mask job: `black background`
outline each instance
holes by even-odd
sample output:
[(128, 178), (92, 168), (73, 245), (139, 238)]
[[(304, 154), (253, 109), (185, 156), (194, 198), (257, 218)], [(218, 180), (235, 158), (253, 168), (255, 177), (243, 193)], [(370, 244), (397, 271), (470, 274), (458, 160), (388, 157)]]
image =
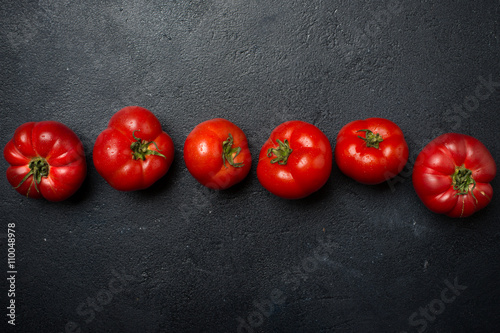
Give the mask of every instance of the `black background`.
[[(1, 282), (1, 325), (14, 332), (63, 332), (76, 323), (83, 332), (238, 332), (239, 316), (247, 322), (240, 332), (412, 332), (495, 332), (500, 325), (499, 251), (500, 247), (499, 200), (497, 194), (487, 208), (467, 219), (453, 219), (428, 212), (414, 192), (410, 177), (412, 162), (428, 141), (448, 131), (469, 134), (483, 142), (499, 162), (500, 52), (500, 3), (496, 1), (321, 1), (317, 0), (151, 1), (142, 0), (100, 1), (2, 1), (0, 9), (0, 143), (5, 146), (18, 126), (27, 121), (58, 120), (72, 128), (85, 146), (89, 172), (81, 189), (67, 201), (56, 203), (24, 198), (13, 190), (4, 177), (0, 182), (2, 226), (0, 233), (3, 277), (7, 270), (7, 222), (16, 222), (17, 279), (16, 284), (16, 328), (7, 325), (7, 281)], [(410, 150), (410, 161), (395, 185), (364, 186), (344, 176), (335, 165), (328, 183), (318, 192), (303, 200), (287, 201), (274, 196), (261, 187), (256, 176), (256, 156), (273, 128), (285, 120), (300, 119), (317, 125), (335, 146), (336, 133), (350, 121), (374, 116), (389, 118), (403, 128)], [(168, 174), (148, 190), (125, 193), (114, 190), (98, 175), (91, 161), (93, 142), (115, 112), (127, 105), (141, 105), (155, 113), (176, 146), (175, 160)], [(183, 165), (182, 146), (187, 134), (201, 121), (221, 116), (237, 124), (247, 134), (254, 162), (249, 176), (234, 188), (219, 192), (206, 189), (194, 180)], [(447, 286), (446, 281), (468, 287), (442, 309), (438, 300)], [(420, 313), (411, 324), (410, 317), (431, 302), (439, 314), (426, 321)], [(255, 312), (279, 290), (283, 303)], [(118, 293), (109, 293), (117, 274), (129, 279)], [(331, 244), (329, 254), (313, 259), (320, 242)], [(106, 304), (89, 314), (91, 299), (100, 299)], [(481, 81), (495, 81), (496, 89), (490, 92)], [(9, 165), (2, 159), (0, 170), (3, 175)], [(499, 177), (491, 183), (498, 194)]]

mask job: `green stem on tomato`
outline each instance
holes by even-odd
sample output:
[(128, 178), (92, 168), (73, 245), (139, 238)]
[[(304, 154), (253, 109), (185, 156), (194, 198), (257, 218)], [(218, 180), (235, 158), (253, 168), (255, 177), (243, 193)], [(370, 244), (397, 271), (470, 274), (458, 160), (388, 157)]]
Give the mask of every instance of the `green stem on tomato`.
[[(28, 165), (30, 170), (24, 177), (21, 181), (15, 188), (19, 188), (31, 175), (34, 181), (30, 184), (30, 188), (34, 184), (36, 191), (39, 192), (37, 185), (40, 184), (42, 177), (47, 177), (49, 173), (49, 165), (45, 159), (41, 157), (37, 157), (32, 159)], [(26, 195), (29, 196), (29, 189)]]
[(278, 147), (276, 148), (269, 148), (267, 152), (267, 157), (272, 157), (273, 153), (276, 157), (270, 161), (273, 164), (277, 162), (281, 165), (286, 165), (288, 158), (293, 151), (290, 147), (288, 140), (285, 140), (283, 143), (281, 140), (277, 139)]
[[(160, 150), (157, 145), (154, 141), (150, 141), (142, 140), (139, 138), (135, 137), (135, 132), (141, 130), (135, 130), (132, 134), (134, 139), (136, 140), (136, 141), (132, 143), (130, 147), (132, 151), (132, 155), (134, 160), (136, 160), (140, 159), (144, 161), (145, 160), (147, 155), (153, 155), (160, 156), (164, 158), (166, 158), (163, 154), (159, 153)], [(153, 150), (149, 149), (149, 144), (154, 144), (156, 148), (158, 151)]]
[[(476, 186), (476, 182), (472, 176), (472, 171), (466, 168), (462, 165), (463, 166), (456, 166), (454, 174), (452, 175), (452, 179), (453, 189), (458, 192), (454, 195), (464, 195), (470, 192), (473, 198), (478, 202), (473, 192)], [(473, 184), (472, 188), (469, 187)]]
[(382, 136), (378, 133), (374, 133), (370, 130), (366, 129), (361, 129), (363, 130), (359, 130), (356, 132), (365, 132), (365, 137), (358, 136), (358, 137), (366, 142), (366, 146), (368, 147), (372, 147), (378, 149), (379, 149), (379, 143), (383, 141), (383, 140)]
[(244, 163), (235, 163), (234, 160), (238, 155), (241, 151), (241, 147), (238, 147), (232, 148), (234, 140), (230, 132), (227, 139), (222, 143), (222, 158), (224, 166), (227, 168), (226, 164), (226, 160), (231, 166), (238, 168), (244, 166)]

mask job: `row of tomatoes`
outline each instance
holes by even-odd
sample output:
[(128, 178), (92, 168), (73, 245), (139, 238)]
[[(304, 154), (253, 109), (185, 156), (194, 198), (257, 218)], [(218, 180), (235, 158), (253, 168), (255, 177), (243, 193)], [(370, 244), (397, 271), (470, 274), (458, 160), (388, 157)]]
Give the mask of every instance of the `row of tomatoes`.
[[(481, 142), (471, 136), (449, 133), (440, 136), (428, 144), (417, 157), (413, 169), (413, 184), (418, 195), (431, 211), (454, 217), (466, 217), (483, 208), (491, 201), (493, 190), (490, 184), (496, 173), (496, 166), (492, 156)], [(82, 143), (73, 131), (63, 124), (54, 121), (27, 122), (19, 127), (4, 149), (4, 157), (10, 165), (7, 171), (8, 182), (21, 194), (34, 198), (43, 197), (51, 201), (61, 201), (75, 193), (81, 185), (86, 175), (85, 155)], [(128, 106), (113, 115), (106, 129), (98, 136), (93, 149), (93, 162), (98, 173), (114, 188), (121, 191), (146, 189), (166, 174), (174, 158), (174, 145), (169, 135), (162, 130), (160, 122), (153, 113), (142, 107)], [(330, 177), (333, 157), (331, 145), (324, 133), (314, 125), (301, 121), (288, 121), (275, 128), (260, 151), (257, 168), (257, 176), (262, 186), (275, 195), (288, 199), (304, 198), (321, 188)], [(381, 118), (352, 121), (344, 126), (338, 134), (334, 153), (336, 162), (343, 173), (361, 183), (377, 184), (395, 177), (407, 163), (409, 151), (401, 129), (394, 122)], [(249, 173), (252, 161), (246, 136), (240, 128), (228, 120), (217, 118), (200, 123), (189, 134), (184, 145), (184, 161), (191, 175), (203, 185), (216, 190), (226, 189), (243, 180)]]

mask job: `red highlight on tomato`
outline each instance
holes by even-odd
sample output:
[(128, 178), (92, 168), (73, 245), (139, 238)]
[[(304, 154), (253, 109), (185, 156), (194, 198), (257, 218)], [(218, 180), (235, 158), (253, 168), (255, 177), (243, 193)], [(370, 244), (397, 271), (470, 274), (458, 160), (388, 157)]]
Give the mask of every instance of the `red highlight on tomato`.
[(216, 118), (199, 123), (190, 133), (187, 137), (184, 146), (184, 160), (187, 168), (190, 173), (198, 182), (207, 187), (212, 189), (221, 190), (226, 189), (242, 181), (249, 173), (252, 161), (247, 139), (243, 131), (237, 126), (228, 120), (220, 118)]
[(7, 144), (4, 149), (4, 157), (10, 166), (7, 170), (7, 178), (10, 184), (21, 194), (31, 198), (44, 198), (50, 201), (61, 201), (67, 199), (79, 189), (85, 179), (87, 170), (83, 145), (75, 133), (68, 127), (60, 122), (52, 121), (44, 121), (40, 122), (29, 122), (22, 125), (17, 128), (12, 139)]
[(287, 199), (298, 199), (306, 197), (320, 189), (327, 181), (330, 175), (332, 166), (332, 151), (330, 143), (325, 134), (315, 126), (306, 122), (294, 120), (283, 123), (274, 129), (270, 136), (261, 149), (257, 169), (257, 176), (262, 186), (275, 195)]
[(165, 175), (173, 162), (174, 154), (174, 147), (173, 142), (169, 135), (162, 130), (160, 122), (152, 112), (139, 106), (127, 106), (114, 114), (108, 124), (108, 128), (101, 132), (94, 145), (93, 154), (93, 162), (99, 174), (114, 188), (121, 191), (132, 191), (148, 188)]
[(496, 175), (496, 164), (490, 152), (480, 141), (471, 136), (454, 133), (448, 133), (440, 136), (432, 141), (421, 151), (416, 160), (413, 170), (412, 179), (415, 191), (427, 208), (434, 212), (452, 217), (467, 217), (487, 206), (491, 200), (494, 192), (490, 183)]
[(394, 122), (383, 118), (369, 118), (365, 120), (357, 120), (349, 123), (342, 128), (338, 134), (335, 150), (335, 160), (341, 171), (346, 175), (361, 183), (371, 185), (378, 184), (388, 180), (394, 177), (401, 172), (407, 162), (409, 154), (409, 150), (402, 131)]

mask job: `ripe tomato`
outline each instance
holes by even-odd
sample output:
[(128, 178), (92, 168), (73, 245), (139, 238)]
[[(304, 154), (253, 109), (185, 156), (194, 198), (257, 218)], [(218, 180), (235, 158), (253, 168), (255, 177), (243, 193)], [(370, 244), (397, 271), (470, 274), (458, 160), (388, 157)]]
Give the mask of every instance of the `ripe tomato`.
[(401, 130), (396, 124), (389, 120), (381, 118), (367, 118), (369, 119), (352, 121), (343, 127), (338, 134), (335, 150), (335, 160), (341, 171), (348, 176), (363, 184), (379, 184), (395, 176), (401, 172), (408, 159), (409, 152), (408, 147)]
[(270, 136), (261, 149), (257, 169), (257, 175), (262, 186), (272, 193), (280, 197), (288, 199), (301, 199), (320, 189), (326, 182), (330, 176), (332, 165), (332, 151), (330, 143), (325, 134), (314, 125), (301, 121), (289, 121), (283, 123), (274, 129)]
[(21, 194), (31, 198), (44, 198), (50, 201), (62, 201), (74, 194), (82, 184), (86, 176), (86, 165), (84, 149), (80, 140), (74, 132), (64, 124), (54, 121), (44, 121), (40, 122), (29, 122), (22, 125), (17, 128), (12, 139), (7, 144), (4, 149), (4, 156), (10, 166), (7, 170), (7, 178), (10, 184)]
[(416, 192), (425, 205), (433, 212), (447, 215), (451, 217), (467, 217), (488, 205), (492, 198), (493, 190), (490, 184), (496, 174), (496, 165), (491, 154), (481, 142), (473, 137), (467, 135), (452, 133), (448, 133), (440, 136), (429, 143), (420, 153), (417, 158), (413, 169), (412, 180)]
[(163, 132), (159, 121), (153, 113), (146, 109), (138, 106), (129, 106), (120, 110), (113, 115), (108, 124), (108, 128), (101, 132), (95, 143), (93, 151), (93, 162), (99, 174), (114, 188), (121, 191), (130, 191), (144, 189), (150, 186), (166, 174), (172, 163), (174, 156), (174, 148), (173, 141), (167, 133)]
[(201, 123), (196, 126), (187, 137), (184, 146), (184, 158), (187, 169), (196, 180), (206, 187), (217, 190), (226, 189), (242, 181), (248, 175), (251, 165), (251, 155), (248, 146), (248, 141), (243, 131), (237, 126), (228, 120), (220, 118), (215, 118)]

